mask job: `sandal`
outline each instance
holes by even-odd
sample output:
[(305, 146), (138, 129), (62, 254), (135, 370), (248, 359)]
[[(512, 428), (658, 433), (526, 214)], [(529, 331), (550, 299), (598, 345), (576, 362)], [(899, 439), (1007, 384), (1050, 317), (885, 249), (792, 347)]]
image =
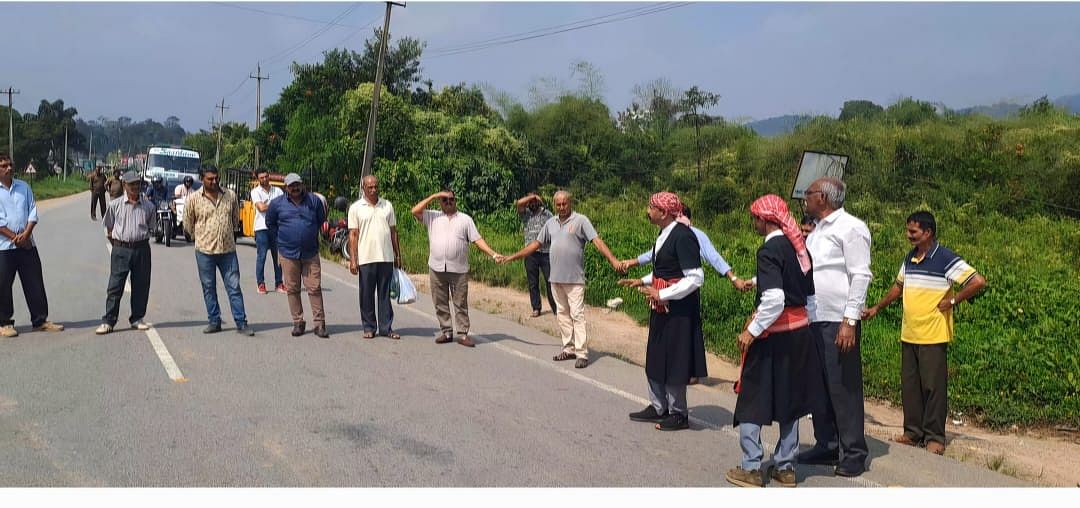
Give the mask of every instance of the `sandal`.
[(374, 334), (374, 333), (369, 331), (365, 331), (363, 334), (363, 338), (366, 339), (373, 339), (375, 335)]
[(553, 357), (553, 361), (561, 361), (572, 360), (576, 358), (576, 356), (574, 353), (563, 351)]
[(397, 340), (401, 339), (401, 335), (395, 332), (390, 331), (386, 336), (387, 337), (394, 340)]

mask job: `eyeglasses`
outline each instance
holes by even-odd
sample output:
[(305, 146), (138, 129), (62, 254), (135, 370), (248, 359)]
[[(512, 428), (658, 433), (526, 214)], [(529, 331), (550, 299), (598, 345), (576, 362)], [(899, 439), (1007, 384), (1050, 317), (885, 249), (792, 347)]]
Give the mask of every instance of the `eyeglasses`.
[(804, 193), (804, 199), (814, 194), (823, 194), (823, 191), (817, 190), (813, 191), (808, 191)]

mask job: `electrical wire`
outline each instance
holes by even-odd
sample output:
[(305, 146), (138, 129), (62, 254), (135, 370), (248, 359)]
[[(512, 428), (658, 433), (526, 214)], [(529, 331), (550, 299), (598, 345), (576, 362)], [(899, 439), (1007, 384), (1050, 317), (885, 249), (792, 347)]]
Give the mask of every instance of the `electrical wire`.
[(341, 27), (356, 28), (352, 25), (344, 24), (333, 22), (328, 22), (323, 20), (319, 20), (298, 16), (258, 9), (241, 5), (233, 4), (222, 2), (209, 2), (214, 5), (264, 14), (269, 15), (299, 20), (313, 23), (324, 24), (330, 23), (330, 24)]

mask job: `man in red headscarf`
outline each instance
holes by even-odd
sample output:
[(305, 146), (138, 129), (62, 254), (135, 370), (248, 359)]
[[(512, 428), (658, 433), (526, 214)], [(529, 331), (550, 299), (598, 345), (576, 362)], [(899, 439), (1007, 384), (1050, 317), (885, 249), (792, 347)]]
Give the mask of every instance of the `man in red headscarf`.
[(653, 195), (647, 208), (648, 219), (661, 230), (653, 248), (653, 272), (642, 279), (625, 279), (620, 281), (621, 285), (638, 288), (647, 298), (651, 306), (649, 335), (645, 368), (650, 390), (650, 405), (643, 410), (629, 414), (630, 420), (656, 423), (656, 429), (669, 431), (689, 428), (688, 409), (686, 399), (687, 385), (691, 377), (706, 377), (704, 342), (701, 323), (700, 288), (704, 280), (698, 241), (692, 230), (677, 219), (682, 216), (683, 206), (677, 195), (669, 192), (661, 192)]
[(794, 467), (798, 445), (798, 419), (812, 412), (811, 401), (819, 400), (815, 391), (822, 389), (820, 364), (809, 327), (808, 303), (813, 304), (814, 290), (811, 260), (796, 222), (791, 216), (783, 199), (775, 195), (766, 195), (755, 201), (750, 210), (756, 232), (765, 238), (757, 253), (757, 307), (752, 319), (737, 339), (743, 355), (739, 379), (736, 385), (737, 400), (732, 423), (739, 427), (742, 456), (740, 467), (729, 470), (725, 478), (733, 484), (746, 487), (762, 487), (763, 483), (760, 467), (764, 455), (760, 437), (761, 426), (779, 422), (780, 438), (773, 457), (775, 465), (770, 477), (782, 486), (795, 487), (796, 481)]

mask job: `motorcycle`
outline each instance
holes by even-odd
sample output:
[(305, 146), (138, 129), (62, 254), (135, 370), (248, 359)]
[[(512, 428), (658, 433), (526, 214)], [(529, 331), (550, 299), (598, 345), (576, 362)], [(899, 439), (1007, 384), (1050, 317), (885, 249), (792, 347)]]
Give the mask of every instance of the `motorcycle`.
[(339, 219), (336, 224), (331, 226), (329, 222), (324, 222), (322, 228), (324, 239), (328, 241), (330, 246), (331, 251), (340, 253), (345, 260), (349, 260), (348, 243), (348, 231), (346, 219)]
[(177, 225), (174, 213), (170, 207), (168, 201), (163, 201), (158, 203), (157, 216), (157, 228), (155, 232), (155, 239), (156, 243), (164, 243), (166, 247), (170, 247), (173, 238), (175, 229)]
[(185, 200), (179, 198), (174, 201), (175, 205), (175, 215), (176, 215), (174, 228), (172, 229), (173, 237), (182, 232), (185, 241), (192, 242), (192, 236), (182, 228), (184, 214)]

